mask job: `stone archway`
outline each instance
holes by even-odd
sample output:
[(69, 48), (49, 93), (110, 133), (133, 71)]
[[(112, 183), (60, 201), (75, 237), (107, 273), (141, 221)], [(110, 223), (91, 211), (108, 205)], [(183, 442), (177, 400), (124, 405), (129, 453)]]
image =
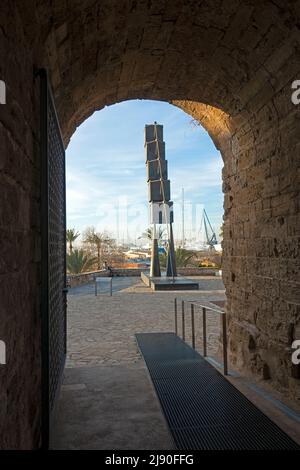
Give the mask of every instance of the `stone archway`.
[[(225, 196), (224, 259), (224, 279), (228, 301), (231, 359), (233, 364), (271, 380), (275, 388), (283, 389), (294, 399), (299, 399), (299, 380), (292, 377), (289, 346), (300, 334), (299, 261), (300, 246), (299, 181), (299, 109), (291, 101), (291, 82), (300, 78), (300, 7), (297, 1), (224, 1), (122, 0), (104, 1), (86, 0), (69, 4), (65, 1), (4, 2), (0, 10), (0, 72), (7, 85), (7, 106), (0, 109), (1, 153), (4, 157), (0, 175), (2, 186), (1, 201), (5, 208), (1, 221), (4, 231), (3, 281), (2, 286), (4, 337), (14, 344), (12, 355), (15, 361), (5, 382), (4, 401), (7, 405), (3, 425), (10, 430), (17, 420), (24, 431), (17, 437), (7, 431), (9, 446), (36, 447), (39, 437), (39, 409), (32, 410), (33, 399), (39, 392), (39, 332), (32, 343), (32, 328), (39, 330), (39, 182), (38, 89), (33, 68), (45, 66), (49, 69), (61, 125), (66, 143), (78, 125), (98, 108), (127, 99), (146, 98), (171, 102), (189, 113), (207, 129), (224, 158), (223, 187)], [(8, 395), (7, 390), (15, 376), (20, 377), (21, 388)], [(9, 418), (9, 408), (18, 406), (25, 403), (25, 411)], [(25, 274), (27, 280), (13, 297), (11, 291), (19, 286)], [(25, 310), (21, 320), (16, 313)], [(22, 337), (22, 341), (15, 343), (14, 337)]]

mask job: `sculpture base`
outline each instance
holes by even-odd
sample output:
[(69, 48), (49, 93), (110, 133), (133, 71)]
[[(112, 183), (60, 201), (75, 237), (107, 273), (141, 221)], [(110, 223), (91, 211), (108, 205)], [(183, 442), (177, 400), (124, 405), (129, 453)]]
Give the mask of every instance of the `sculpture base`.
[(163, 276), (161, 277), (150, 277), (149, 272), (141, 272), (141, 278), (144, 283), (154, 291), (167, 291), (190, 290), (199, 290), (199, 285), (198, 283), (182, 277), (177, 277), (175, 278)]

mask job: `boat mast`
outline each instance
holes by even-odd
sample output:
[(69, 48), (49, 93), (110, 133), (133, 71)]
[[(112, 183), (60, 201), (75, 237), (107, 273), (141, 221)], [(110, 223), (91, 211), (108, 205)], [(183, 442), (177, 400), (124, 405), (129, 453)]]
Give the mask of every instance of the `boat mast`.
[(182, 248), (184, 248), (185, 244), (185, 229), (184, 212), (184, 189), (182, 186)]

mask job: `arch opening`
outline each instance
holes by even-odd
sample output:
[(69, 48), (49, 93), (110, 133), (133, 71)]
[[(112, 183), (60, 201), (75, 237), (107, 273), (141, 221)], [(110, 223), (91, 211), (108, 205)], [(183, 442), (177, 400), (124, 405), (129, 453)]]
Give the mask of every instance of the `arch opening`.
[[(173, 311), (170, 307), (178, 293), (154, 293), (140, 279), (140, 271), (149, 271), (149, 244), (147, 239), (148, 217), (147, 182), (144, 149), (144, 125), (155, 121), (163, 125), (169, 178), (171, 182), (171, 198), (174, 203), (174, 233), (178, 274), (194, 282), (199, 282), (200, 292), (182, 292), (186, 298), (191, 295), (220, 302), (225, 302), (224, 286), (218, 272), (221, 267), (221, 256), (219, 252), (211, 252), (203, 246), (205, 233), (201, 218), (204, 205), (218, 238), (223, 214), (223, 196), (221, 186), (222, 158), (204, 129), (192, 124), (192, 116), (183, 112), (179, 107), (160, 102), (135, 100), (119, 103), (96, 112), (79, 127), (72, 137), (66, 153), (67, 171), (67, 226), (83, 236), (75, 240), (71, 250), (82, 249), (86, 254), (90, 248), (96, 258), (98, 247), (84, 243), (84, 239), (88, 240), (89, 226), (94, 226), (99, 236), (107, 235), (109, 239), (101, 248), (101, 268), (107, 263), (113, 272), (111, 297), (109, 277), (98, 271), (98, 259), (89, 280), (87, 274), (69, 276), (71, 287), (68, 299), (68, 344), (66, 381), (80, 382), (80, 378), (84, 373), (86, 383), (105, 380), (102, 386), (103, 396), (92, 416), (85, 410), (81, 432), (84, 437), (89, 433), (89, 422), (94, 422), (99, 432), (110, 423), (105, 411), (114, 407), (121, 390), (124, 401), (131, 404), (114, 418), (120, 429), (126, 424), (130, 430), (136, 413), (144, 417), (145, 407), (143, 399), (137, 408), (131, 403), (129, 389), (133, 386), (144, 387), (143, 394), (150, 401), (149, 393), (142, 370), (143, 360), (135, 345), (134, 335), (138, 332), (174, 331)], [(67, 410), (63, 393), (59, 401), (60, 410), (54, 447), (71, 445), (72, 437), (64, 424), (72, 422), (81, 406), (76, 396), (69, 396), (69, 407), (72, 402), (72, 414)], [(220, 326), (214, 315), (207, 315), (209, 355), (219, 357)], [(185, 340), (192, 346), (191, 323), (186, 319)], [(159, 241), (160, 249), (165, 248), (168, 239), (165, 225), (160, 225), (165, 232)], [(203, 344), (202, 335), (197, 327), (197, 350), (201, 351)], [(119, 434), (113, 426), (107, 439), (111, 443)], [(158, 416), (157, 438), (165, 441)], [(160, 258), (162, 272), (166, 269), (164, 252)], [(147, 420), (154, 415), (152, 404), (146, 415)], [(137, 445), (148, 445), (140, 436)], [(182, 231), (182, 209), (184, 210), (184, 235)], [(182, 208), (182, 186), (184, 189), (184, 207)], [(155, 440), (151, 435), (149, 445), (155, 445)], [(105, 447), (105, 440), (96, 444)], [(93, 279), (94, 274), (98, 279), (96, 286)], [(98, 404), (96, 395), (91, 401)], [(81, 277), (84, 285), (77, 285)], [(105, 391), (111, 386), (109, 397)], [(200, 295), (203, 288), (207, 296)], [(71, 249), (68, 243), (69, 259)], [(116, 382), (116, 370), (119, 374)]]

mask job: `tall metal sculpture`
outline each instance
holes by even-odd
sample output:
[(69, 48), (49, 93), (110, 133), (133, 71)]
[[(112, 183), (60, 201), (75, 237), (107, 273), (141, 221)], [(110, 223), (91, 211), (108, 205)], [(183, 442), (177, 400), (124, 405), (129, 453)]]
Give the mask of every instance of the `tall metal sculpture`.
[(167, 224), (168, 240), (167, 269), (167, 275), (173, 278), (177, 276), (174, 249), (174, 243), (172, 226), (173, 222), (173, 203), (170, 199), (170, 180), (168, 180), (168, 174), (167, 161), (165, 158), (165, 143), (163, 140), (163, 126), (156, 123), (145, 126), (145, 143), (148, 189), (148, 199), (150, 207), (150, 222), (153, 226), (152, 231), (152, 247), (151, 258), (150, 277), (161, 277), (156, 224)]

